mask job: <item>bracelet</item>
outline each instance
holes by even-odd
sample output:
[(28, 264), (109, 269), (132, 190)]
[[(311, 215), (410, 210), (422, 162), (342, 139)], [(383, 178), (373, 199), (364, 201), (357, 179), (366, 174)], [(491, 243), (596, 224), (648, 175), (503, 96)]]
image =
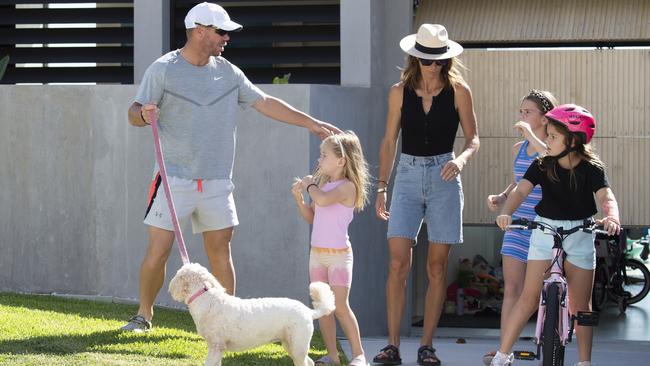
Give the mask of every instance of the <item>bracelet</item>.
[(306, 187), (307, 194), (308, 192), (309, 194), (309, 189), (311, 186), (315, 186), (318, 187), (317, 184), (313, 183), (312, 183), (310, 184)]
[(381, 187), (383, 188), (378, 188), (376, 192), (379, 193), (383, 193), (387, 192), (387, 191), (386, 187)]

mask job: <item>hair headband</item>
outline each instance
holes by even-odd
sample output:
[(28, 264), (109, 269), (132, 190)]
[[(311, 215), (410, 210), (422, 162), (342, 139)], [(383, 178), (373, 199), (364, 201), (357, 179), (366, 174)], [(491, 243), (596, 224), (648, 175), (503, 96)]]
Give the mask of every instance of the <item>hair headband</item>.
[(551, 110), (552, 108), (551, 104), (547, 97), (541, 92), (535, 89), (532, 89), (527, 97), (528, 98), (534, 98), (538, 99), (541, 103), (543, 107), (544, 110), (542, 111), (544, 114)]

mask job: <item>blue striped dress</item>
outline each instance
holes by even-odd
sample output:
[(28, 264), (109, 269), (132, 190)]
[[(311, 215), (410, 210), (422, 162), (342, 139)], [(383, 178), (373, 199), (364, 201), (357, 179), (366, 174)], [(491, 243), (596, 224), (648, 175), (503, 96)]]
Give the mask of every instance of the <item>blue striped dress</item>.
[[(501, 252), (502, 256), (508, 256), (525, 263), (527, 260), (531, 231), (525, 230), (512, 230), (506, 232), (504, 236)], [(535, 207), (542, 198), (541, 187), (537, 184), (519, 207), (513, 214), (513, 218), (524, 218), (532, 220), (536, 217)], [(520, 181), (530, 165), (537, 158), (538, 154), (536, 153), (532, 156), (527, 155), (527, 148), (530, 144), (526, 139), (521, 146), (514, 161), (514, 175), (516, 184)]]

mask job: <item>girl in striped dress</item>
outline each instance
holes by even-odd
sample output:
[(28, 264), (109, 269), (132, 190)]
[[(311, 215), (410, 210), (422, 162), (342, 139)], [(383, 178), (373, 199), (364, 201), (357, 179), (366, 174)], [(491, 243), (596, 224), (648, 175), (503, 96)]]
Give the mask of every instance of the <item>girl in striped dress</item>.
[[(517, 142), (512, 148), (513, 160), (513, 180), (501, 194), (487, 196), (487, 204), (491, 211), (498, 212), (509, 194), (515, 187), (533, 161), (546, 150), (546, 121), (544, 114), (556, 106), (557, 102), (554, 96), (548, 91), (539, 91), (534, 89), (523, 98), (520, 108), (520, 121), (513, 126), (523, 135), (525, 140)], [(509, 313), (523, 289), (531, 231), (517, 230), (506, 231), (504, 237), (501, 252), (503, 258), (504, 296), (501, 314), (501, 329), (503, 329)], [(534, 219), (536, 215), (534, 208), (542, 197), (541, 188), (537, 185), (512, 216), (519, 218)], [(489, 365), (496, 352), (492, 351), (483, 356), (485, 365)]]

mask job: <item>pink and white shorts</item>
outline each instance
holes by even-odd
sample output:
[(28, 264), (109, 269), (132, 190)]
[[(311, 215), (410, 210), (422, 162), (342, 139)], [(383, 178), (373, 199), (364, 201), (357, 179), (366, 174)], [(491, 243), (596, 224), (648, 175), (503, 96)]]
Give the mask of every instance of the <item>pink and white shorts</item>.
[(351, 288), (353, 268), (353, 253), (351, 248), (341, 249), (332, 249), (328, 248), (312, 247), (310, 254), (309, 269), (310, 281), (314, 282), (318, 281), (327, 283), (331, 286), (337, 286)]

